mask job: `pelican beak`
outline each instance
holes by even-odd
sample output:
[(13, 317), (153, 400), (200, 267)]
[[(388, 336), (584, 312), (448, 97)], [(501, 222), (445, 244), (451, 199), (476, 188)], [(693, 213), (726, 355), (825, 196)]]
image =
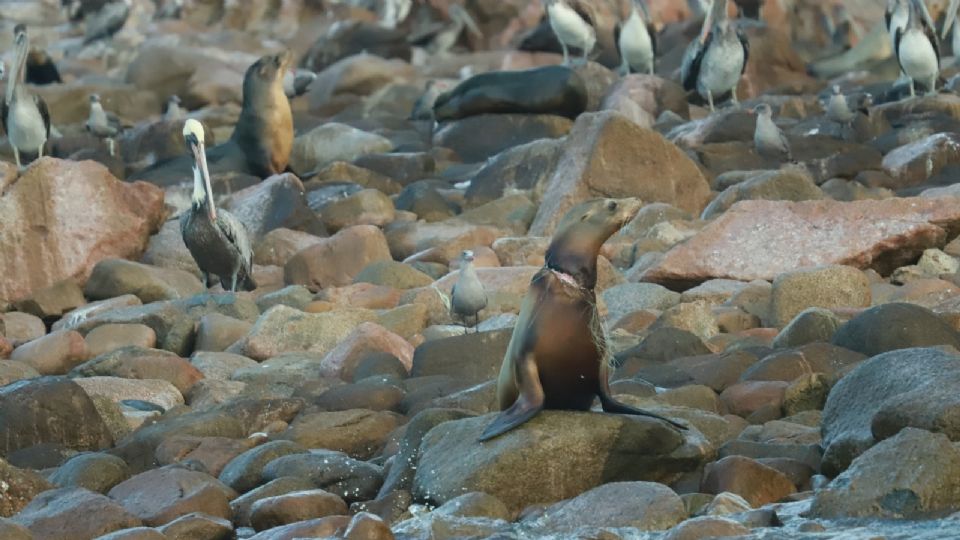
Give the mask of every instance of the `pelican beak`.
[(205, 147), (203, 142), (196, 140), (196, 138), (191, 138), (190, 143), (190, 148), (193, 154), (196, 166), (198, 169), (202, 179), (205, 192), (207, 196), (207, 205), (211, 220), (216, 220), (217, 215), (215, 206), (213, 202), (213, 192), (209, 174), (205, 152)]
[(463, 13), (463, 21), (468, 29), (474, 36), (482, 38), (483, 34), (476, 22), (473, 18), (468, 12), (464, 10)]
[(960, 7), (960, 0), (950, 0), (946, 13), (946, 17), (942, 31), (942, 39), (946, 39), (948, 34), (955, 23), (958, 10)]

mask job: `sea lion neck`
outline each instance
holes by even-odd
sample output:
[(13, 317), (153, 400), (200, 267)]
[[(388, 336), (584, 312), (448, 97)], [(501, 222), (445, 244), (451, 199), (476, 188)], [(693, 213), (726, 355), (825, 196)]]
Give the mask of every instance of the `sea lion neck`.
[(595, 288), (597, 277), (597, 259), (603, 240), (598, 239), (596, 232), (585, 230), (581, 227), (574, 226), (557, 233), (547, 250), (545, 258), (545, 266), (549, 269), (567, 274), (573, 277), (581, 288), (592, 290)]

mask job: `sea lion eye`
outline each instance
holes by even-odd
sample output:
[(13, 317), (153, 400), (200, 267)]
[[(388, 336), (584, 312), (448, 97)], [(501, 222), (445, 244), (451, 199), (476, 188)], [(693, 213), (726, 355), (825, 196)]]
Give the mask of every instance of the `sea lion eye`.
[(608, 201), (607, 205), (607, 209), (610, 211), (614, 211), (616, 210), (618, 205), (616, 201)]

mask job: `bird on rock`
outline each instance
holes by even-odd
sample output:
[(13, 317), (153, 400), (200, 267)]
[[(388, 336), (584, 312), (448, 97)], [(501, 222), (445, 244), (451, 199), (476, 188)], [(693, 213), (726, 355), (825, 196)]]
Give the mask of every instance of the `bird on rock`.
[(5, 98), (0, 107), (0, 118), (13, 150), (17, 167), (22, 168), (20, 153), (25, 152), (42, 157), (45, 143), (50, 136), (50, 118), (46, 102), (40, 97), (31, 93), (23, 84), (25, 64), (30, 46), (26, 26), (18, 23), (14, 31), (15, 59), (10, 76), (6, 86)]
[(572, 4), (567, 0), (546, 0), (545, 6), (551, 27), (560, 43), (563, 53), (563, 65), (570, 65), (570, 56), (569, 51), (571, 47), (580, 49), (582, 53), (582, 61), (585, 65), (597, 41), (596, 32), (592, 18), (589, 13), (578, 4)]
[(459, 276), (452, 290), (451, 306), (453, 313), (461, 318), (466, 326), (468, 321), (468, 317), (474, 317), (475, 327), (479, 324), (479, 312), (486, 308), (488, 301), (486, 293), (473, 265), (474, 253), (468, 249), (461, 253), (461, 264)]
[(119, 132), (119, 128), (109, 122), (99, 97), (96, 93), (89, 96), (90, 108), (88, 119), (85, 125), (87, 131), (100, 138), (106, 140), (110, 156), (115, 156), (115, 142), (114, 138)]
[(926, 10), (922, 0), (911, 0), (906, 25), (896, 29), (894, 44), (896, 55), (902, 71), (910, 80), (910, 96), (914, 97), (916, 93), (916, 84), (918, 80), (926, 87), (929, 94), (936, 94), (936, 81), (939, 75), (940, 67), (939, 41), (933, 26), (923, 15)]
[(182, 134), (194, 160), (193, 173), (194, 185), (190, 209), (181, 215), (180, 222), (183, 240), (202, 273), (204, 284), (208, 287), (212, 275), (218, 277), (224, 290), (236, 292), (239, 285), (249, 291), (254, 290), (257, 286), (251, 275), (253, 254), (246, 227), (227, 211), (219, 210), (215, 206), (204, 146), (204, 132), (202, 124), (194, 119), (187, 119)]
[(633, 0), (630, 15), (622, 25), (618, 23), (614, 30), (615, 38), (621, 57), (621, 74), (625, 75), (634, 72), (653, 74), (656, 54), (656, 31), (653, 25), (647, 8), (643, 0)]
[(734, 27), (727, 14), (727, 4), (729, 0), (715, 0), (703, 24), (700, 35), (686, 48), (681, 67), (681, 78), (684, 89), (689, 92), (695, 90), (707, 100), (711, 113), (715, 110), (715, 99), (729, 92), (734, 106), (739, 104), (736, 91), (737, 84), (746, 67), (749, 55), (749, 44), (744, 34)]
[(773, 112), (770, 104), (760, 103), (753, 110), (757, 117), (754, 139), (754, 145), (758, 154), (765, 158), (777, 159), (783, 161), (789, 161), (793, 160), (789, 141), (773, 120)]

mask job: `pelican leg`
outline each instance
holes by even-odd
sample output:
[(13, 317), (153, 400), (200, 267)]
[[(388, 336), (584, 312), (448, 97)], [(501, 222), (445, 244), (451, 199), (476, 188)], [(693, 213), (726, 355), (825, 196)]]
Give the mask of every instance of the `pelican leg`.
[(710, 112), (712, 113), (716, 111), (715, 110), (712, 92), (709, 90), (707, 90), (707, 98)]
[(38, 150), (38, 156), (37, 158), (38, 160), (42, 158), (44, 154), (44, 144), (41, 144)]
[(737, 95), (737, 89), (735, 86), (731, 91), (731, 100), (734, 106), (739, 107), (739, 101)]
[(620, 69), (620, 74), (622, 77), (627, 75), (630, 74), (630, 68), (625, 58), (624, 58), (621, 64)]
[(563, 53), (563, 63), (562, 65), (566, 66), (570, 65), (569, 51), (567, 46), (564, 42), (560, 41)]
[(929, 88), (928, 95), (936, 95), (936, 81), (937, 77), (935, 74), (931, 79)]
[(585, 47), (583, 49), (582, 61), (583, 65), (587, 65), (588, 63), (588, 56), (590, 51)]
[(913, 78), (912, 80), (911, 78), (909, 87), (910, 89), (910, 96), (911, 98), (916, 97), (915, 86)]
[(231, 281), (231, 285), (230, 292), (236, 292), (237, 290), (237, 285), (239, 269), (232, 274)]
[(108, 149), (110, 157), (111, 156), (115, 156), (115, 142), (113, 138), (108, 138), (107, 141)]
[(13, 151), (14, 153), (16, 165), (19, 170), (23, 169), (21, 162), (18, 148), (16, 146), (12, 146)]

